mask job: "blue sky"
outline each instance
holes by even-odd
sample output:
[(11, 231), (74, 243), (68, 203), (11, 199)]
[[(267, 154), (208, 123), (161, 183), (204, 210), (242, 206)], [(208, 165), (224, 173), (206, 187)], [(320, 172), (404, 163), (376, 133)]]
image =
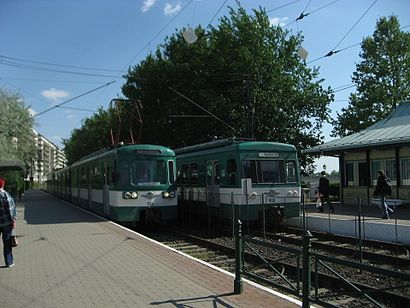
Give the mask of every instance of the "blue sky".
[[(61, 139), (69, 137), (72, 129), (80, 127), (82, 119), (90, 116), (100, 106), (107, 107), (111, 99), (121, 96), (122, 72), (141, 61), (161, 43), (167, 35), (188, 26), (194, 27), (200, 24), (204, 27), (210, 24), (216, 26), (220, 17), (227, 14), (229, 6), (237, 8), (237, 1), (232, 0), (25, 0), (0, 0), (0, 87), (21, 92), (26, 104), (37, 114), (57, 104), (76, 97), (110, 82), (115, 83), (66, 103), (63, 107), (78, 108), (83, 110), (57, 108), (36, 117), (36, 130), (61, 148)], [(402, 26), (410, 26), (410, 0), (283, 0), (271, 1), (240, 0), (241, 5), (249, 11), (260, 6), (266, 8), (272, 23), (278, 23), (293, 32), (301, 31), (305, 39), (303, 46), (309, 53), (307, 60), (308, 66), (320, 66), (320, 77), (324, 79), (324, 84), (337, 90), (334, 102), (330, 105), (333, 115), (347, 105), (348, 95), (354, 88), (339, 90), (351, 84), (351, 76), (360, 60), (360, 43), (363, 38), (372, 34), (377, 20), (383, 16), (397, 15)], [(319, 170), (325, 162), (329, 170), (338, 169), (336, 159), (325, 159), (318, 162)], [(314, 61), (332, 50), (343, 50), (332, 56)], [(328, 124), (323, 130), (328, 141), (331, 128)], [(298, 22), (294, 20), (303, 12), (308, 15)]]

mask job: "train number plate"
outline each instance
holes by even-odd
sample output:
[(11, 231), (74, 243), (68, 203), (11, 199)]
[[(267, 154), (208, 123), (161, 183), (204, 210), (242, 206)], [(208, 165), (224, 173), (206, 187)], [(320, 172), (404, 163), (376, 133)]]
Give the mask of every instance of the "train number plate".
[(153, 204), (153, 202), (151, 201), (147, 201), (147, 205), (150, 206), (154, 205)]
[(267, 197), (267, 202), (270, 203), (274, 203), (275, 201), (275, 197)]

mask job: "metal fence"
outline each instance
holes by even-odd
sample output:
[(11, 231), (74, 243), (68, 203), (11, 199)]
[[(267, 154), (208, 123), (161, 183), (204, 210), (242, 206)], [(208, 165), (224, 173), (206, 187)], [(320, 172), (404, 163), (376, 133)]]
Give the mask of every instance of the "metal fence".
[[(385, 307), (381, 300), (386, 300), (386, 291), (390, 292), (390, 300), (404, 306), (409, 304), (410, 300), (406, 295), (410, 290), (410, 275), (404, 272), (385, 269), (377, 266), (351, 261), (322, 254), (311, 251), (311, 242), (312, 236), (308, 230), (303, 231), (303, 244), (301, 248), (291, 248), (258, 240), (242, 234), (242, 223), (238, 220), (236, 224), (235, 240), (236, 264), (235, 269), (234, 294), (240, 294), (243, 290), (242, 276), (244, 276), (288, 292), (302, 299), (304, 307), (309, 307), (311, 303), (316, 303), (326, 307), (338, 307), (340, 303), (340, 297), (357, 299), (361, 305), (365, 302), (377, 307)], [(262, 254), (260, 247), (265, 247), (281, 252), (274, 259), (268, 257), (274, 253)], [(291, 265), (294, 269), (291, 275), (285, 276), (279, 267), (283, 265), (287, 266)], [(271, 275), (261, 274), (261, 268), (271, 271)], [(326, 292), (322, 289), (330, 287), (337, 284), (335, 288)], [(362, 277), (367, 280), (368, 284), (362, 284)], [(379, 280), (387, 282), (387, 284), (380, 283)], [(396, 296), (393, 292), (395, 291), (399, 292)], [(377, 282), (372, 285), (371, 281)]]
[(348, 238), (355, 239), (357, 245), (357, 249), (360, 255), (364, 251), (371, 248), (369, 239), (373, 241), (372, 246), (374, 245), (374, 241), (395, 244), (397, 256), (403, 252), (403, 246), (410, 246), (410, 239), (408, 235), (408, 227), (406, 221), (410, 220), (410, 206), (401, 200), (396, 200), (388, 199), (387, 203), (393, 211), (390, 215), (390, 219), (382, 219), (383, 214), (380, 199), (374, 198), (353, 198), (349, 200), (345, 199), (345, 204), (335, 203), (334, 206), (335, 209), (334, 214), (326, 205), (323, 213), (318, 214), (318, 210), (315, 204), (311, 203), (306, 205), (302, 205), (301, 215), (299, 219), (291, 219), (286, 222), (287, 225), (324, 233), (328, 235), (330, 241), (332, 238), (342, 236)]

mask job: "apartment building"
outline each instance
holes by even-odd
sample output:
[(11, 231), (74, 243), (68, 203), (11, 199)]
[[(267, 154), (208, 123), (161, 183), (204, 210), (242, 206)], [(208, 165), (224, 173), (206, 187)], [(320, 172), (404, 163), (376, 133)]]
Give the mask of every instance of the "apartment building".
[(43, 136), (37, 132), (33, 130), (33, 134), (37, 150), (37, 154), (35, 159), (33, 160), (30, 173), (30, 179), (36, 182), (41, 183), (47, 181), (47, 174), (56, 169), (60, 169), (66, 166), (67, 162), (64, 151), (63, 151)]

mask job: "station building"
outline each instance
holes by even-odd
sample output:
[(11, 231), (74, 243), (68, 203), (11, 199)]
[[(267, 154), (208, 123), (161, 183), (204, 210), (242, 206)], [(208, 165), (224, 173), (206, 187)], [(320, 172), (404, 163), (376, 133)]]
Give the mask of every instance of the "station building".
[(384, 119), (357, 133), (347, 136), (304, 150), (303, 154), (312, 154), (336, 157), (339, 159), (339, 164), (341, 199), (342, 204), (357, 204), (357, 202), (368, 201), (373, 197), (373, 193), (376, 185), (378, 175), (377, 171), (383, 169), (391, 182), (393, 190), (391, 198), (410, 201), (410, 101), (402, 101), (398, 106), (391, 114)]

